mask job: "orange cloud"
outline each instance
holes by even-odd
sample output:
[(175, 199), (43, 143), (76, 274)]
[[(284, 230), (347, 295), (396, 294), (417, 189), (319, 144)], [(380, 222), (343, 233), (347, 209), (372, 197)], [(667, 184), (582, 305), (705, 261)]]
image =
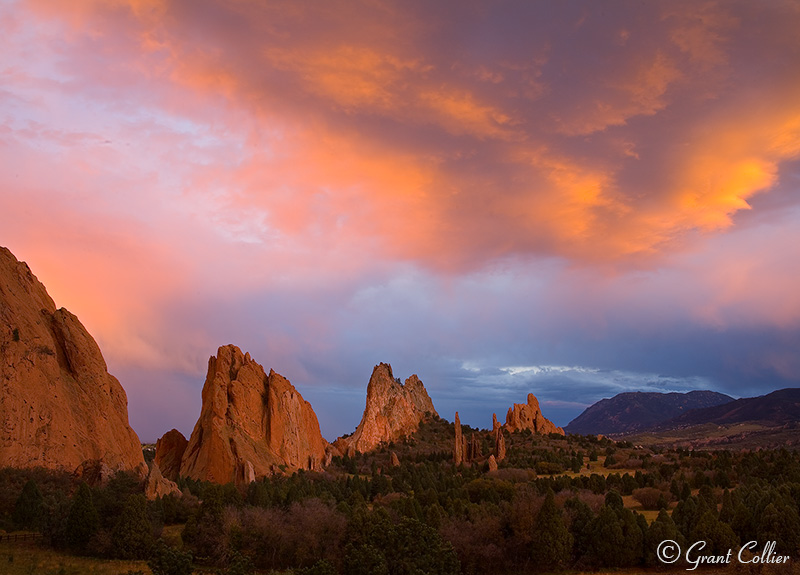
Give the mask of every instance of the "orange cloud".
[[(736, 42), (755, 33), (765, 53), (790, 40), (779, 35), (773, 39), (744, 28), (736, 7), (705, 4), (689, 14), (664, 6), (647, 7), (610, 25), (589, 8), (557, 34), (521, 35), (513, 47), (498, 33), (496, 53), (486, 58), (448, 21), (441, 31), (404, 5), (372, 6), (366, 14), (347, 4), (339, 11), (315, 10), (305, 4), (212, 4), (195, 11), (179, 3), (86, 0), (68, 4), (39, 0), (33, 4), (52, 17), (61, 14), (76, 33), (138, 38), (139, 54), (126, 45), (116, 55), (147, 78), (150, 104), (197, 127), (206, 121), (214, 135), (239, 151), (235, 160), (206, 160), (193, 171), (184, 196), (203, 199), (232, 236), (265, 242), (276, 238), (315, 264), (312, 238), (351, 249), (365, 245), (373, 256), (409, 258), (436, 267), (447, 261), (472, 268), (509, 255), (557, 255), (583, 262), (640, 261), (685, 247), (687, 239), (729, 228), (754, 195), (778, 186), (781, 165), (798, 157), (800, 123), (792, 81), (770, 76), (766, 80), (771, 89), (728, 94), (721, 88), (738, 76)], [(481, 29), (483, 19), (467, 10), (462, 24)], [(751, 110), (755, 97), (763, 100), (762, 109)], [(175, 143), (194, 135), (176, 134)], [(102, 78), (99, 64), (92, 79)]]

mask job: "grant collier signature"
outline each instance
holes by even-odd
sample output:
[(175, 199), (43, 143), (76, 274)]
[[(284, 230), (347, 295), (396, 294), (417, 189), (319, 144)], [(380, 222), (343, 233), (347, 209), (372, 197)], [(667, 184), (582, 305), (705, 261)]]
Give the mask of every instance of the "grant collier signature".
[[(706, 541), (698, 541), (689, 546), (684, 553), (679, 544), (672, 540), (664, 540), (658, 546), (656, 553), (658, 558), (662, 563), (669, 564), (675, 563), (682, 558), (691, 566), (686, 570), (694, 570), (701, 564), (731, 564), (733, 549), (728, 549), (727, 554), (717, 555), (704, 555), (700, 553), (707, 543)], [(776, 542), (772, 541), (767, 542), (759, 555), (755, 550), (758, 546), (757, 541), (751, 541), (739, 548), (736, 559), (739, 563), (752, 563), (756, 564), (775, 563), (787, 563), (791, 557), (775, 553)], [(751, 557), (742, 557), (745, 549), (754, 553)]]

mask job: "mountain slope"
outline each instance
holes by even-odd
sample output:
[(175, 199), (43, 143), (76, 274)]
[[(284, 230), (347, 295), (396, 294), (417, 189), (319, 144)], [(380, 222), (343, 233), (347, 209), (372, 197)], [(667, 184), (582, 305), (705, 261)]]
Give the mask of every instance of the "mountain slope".
[(568, 424), (564, 429), (567, 433), (584, 434), (612, 434), (638, 431), (652, 427), (692, 410), (717, 406), (733, 401), (731, 397), (723, 394), (706, 390), (683, 393), (632, 392), (618, 394), (610, 399), (604, 399), (587, 408), (583, 413)]
[(752, 398), (744, 398), (720, 405), (701, 409), (696, 409), (682, 414), (658, 425), (657, 429), (664, 429), (711, 423), (719, 425), (738, 423), (749, 421), (760, 422), (766, 425), (777, 426), (800, 421), (800, 388), (788, 388), (772, 392), (766, 395)]

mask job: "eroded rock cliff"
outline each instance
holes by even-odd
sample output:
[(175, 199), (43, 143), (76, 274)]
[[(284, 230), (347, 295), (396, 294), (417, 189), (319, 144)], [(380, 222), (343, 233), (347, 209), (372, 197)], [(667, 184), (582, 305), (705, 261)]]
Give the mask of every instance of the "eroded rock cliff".
[(427, 416), (438, 416), (431, 400), (421, 380), (415, 375), (407, 378), (404, 384), (395, 379), (390, 364), (381, 363), (375, 367), (367, 387), (366, 407), (359, 425), (351, 436), (337, 439), (335, 446), (343, 453), (366, 452), (376, 447), (381, 443), (394, 441), (417, 430), (421, 421)]
[(514, 404), (508, 411), (504, 428), (510, 432), (519, 431), (528, 429), (535, 433), (541, 434), (556, 433), (564, 435), (563, 429), (557, 426), (543, 416), (537, 399), (531, 392), (527, 397), (527, 404)]
[(0, 463), (15, 467), (41, 467), (74, 471), (88, 461), (100, 462), (111, 471), (124, 470), (137, 472), (143, 477), (147, 470), (138, 437), (129, 424), (126, 393), (116, 378), (109, 374), (99, 347), (75, 315), (63, 308), (57, 310), (46, 290), (24, 262), (18, 261), (8, 249), (0, 247)]
[(321, 435), (317, 418), (311, 406), (286, 379), (272, 370), (267, 376), (262, 366), (234, 345), (227, 345), (219, 348), (217, 355), (210, 358), (206, 380), (203, 388), (201, 413), (184, 452), (179, 475), (221, 483), (234, 482), (247, 483), (260, 477), (284, 470), (311, 469), (321, 468), (328, 445)]

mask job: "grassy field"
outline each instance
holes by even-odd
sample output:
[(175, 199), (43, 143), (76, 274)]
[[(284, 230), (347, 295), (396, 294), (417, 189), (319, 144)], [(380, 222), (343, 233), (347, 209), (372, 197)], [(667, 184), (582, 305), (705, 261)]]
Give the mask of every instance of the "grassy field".
[(0, 575), (122, 575), (133, 572), (140, 572), (147, 575), (151, 575), (151, 571), (147, 566), (145, 561), (133, 561), (105, 560), (67, 555), (50, 549), (41, 547), (38, 543), (30, 541), (20, 542), (5, 542), (0, 542)]
[[(77, 557), (41, 547), (34, 542), (0, 542), (0, 575), (125, 575), (135, 573), (153, 575), (144, 561), (125, 561)], [(762, 567), (734, 563), (720, 567), (707, 567), (696, 570), (704, 575), (757, 575), (800, 575), (800, 562), (791, 562), (787, 565), (769, 565)], [(686, 573), (685, 570), (663, 567), (650, 569), (620, 569), (588, 572), (562, 571), (558, 575), (599, 575), (605, 573), (619, 575), (637, 575), (645, 573), (660, 574)], [(214, 573), (216, 570), (198, 570), (194, 573)]]

